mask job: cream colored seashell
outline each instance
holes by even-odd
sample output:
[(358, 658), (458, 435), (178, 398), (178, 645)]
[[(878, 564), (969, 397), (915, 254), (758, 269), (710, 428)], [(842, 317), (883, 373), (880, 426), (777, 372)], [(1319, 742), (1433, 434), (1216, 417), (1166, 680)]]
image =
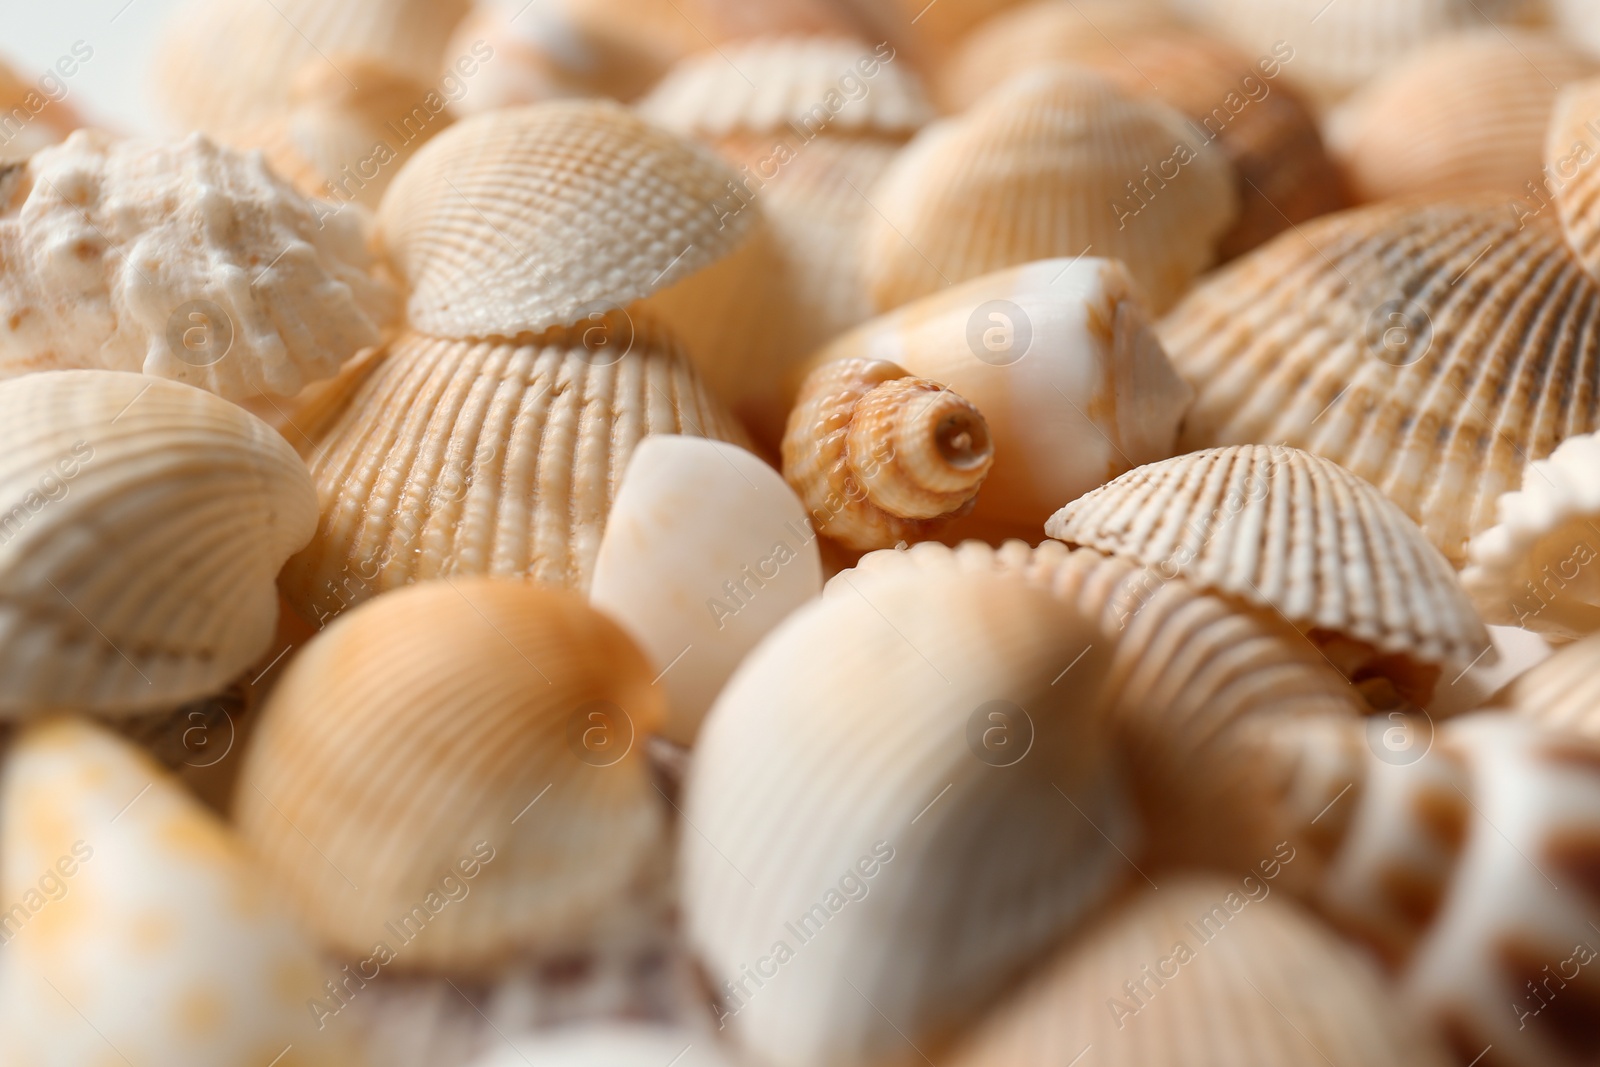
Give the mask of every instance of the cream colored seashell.
[(1600, 741), (1600, 668), (1600, 637), (1592, 635), (1559, 650), (1512, 681), (1495, 699), (1496, 706), (1507, 708), (1552, 730), (1570, 731)]
[(203, 391), (159, 379), (104, 371), (66, 371), (32, 374), (0, 384), (0, 686), (0, 716), (14, 718), (62, 707), (109, 713), (157, 710), (219, 690), (263, 652), (272, 638), (277, 607), (273, 581), (284, 560), (307, 541), (315, 524), (315, 497), (303, 464), (276, 433), (246, 412)]
[[(1110, 662), (1094, 621), (1012, 575), (909, 573), (847, 586), (793, 614), (742, 663), (704, 722), (681, 807), (697, 831), (680, 837), (681, 896), (686, 933), (721, 1001), (721, 1025), (749, 1059), (774, 1065), (898, 1063), (972, 1016), (1054, 937), (1073, 926), (1129, 868), (1116, 848), (1132, 849), (1133, 818), (1097, 714)], [(985, 731), (1005, 733), (1016, 750), (985, 742)], [(1050, 685), (1081, 654), (1065, 681)]]
[(1429, 700), (1441, 670), (1454, 677), (1493, 652), (1490, 637), (1448, 563), (1403, 511), (1370, 485), (1328, 460), (1291, 448), (1246, 445), (1197, 452), (1138, 468), (1064, 506), (1046, 525), (1046, 533), (1063, 541), (1116, 555), (1281, 615), (1318, 645), (1381, 707), (1394, 706), (1395, 694), (1421, 704)]
[(1543, 213), (1553, 198), (1567, 243), (1593, 277), (1600, 277), (1600, 209), (1595, 192), (1597, 166), (1595, 161), (1600, 155), (1600, 77), (1566, 87), (1557, 98), (1544, 147), (1544, 167), (1538, 184), (1528, 189), (1516, 208), (1518, 215)]
[(776, 472), (751, 453), (735, 446), (695, 437), (660, 435), (643, 439), (633, 453), (616, 494), (594, 564), (590, 602), (622, 624), (650, 657), (667, 694), (668, 712), (660, 733), (680, 745), (692, 744), (702, 718), (738, 663), (782, 619), (822, 590), (822, 567), (805, 508)]
[(414, 329), (440, 337), (509, 337), (575, 323), (598, 311), (620, 308), (719, 258), (738, 244), (754, 216), (715, 211), (732, 173), (707, 151), (649, 125), (615, 104), (588, 101), (552, 103), (479, 115), (449, 129), (422, 148), (386, 191), (379, 214), (380, 233), (394, 266), (410, 287), (408, 322)]
[[(1275, 896), (1273, 882), (1251, 869), (1242, 880), (1192, 874), (1139, 893), (1065, 948), (940, 1061), (957, 1067), (1058, 1067), (1076, 1056), (1105, 1067), (1171, 1067), (1207, 1062), (1243, 1067), (1443, 1067), (1454, 1062), (1441, 1043), (1397, 1002), (1391, 985), (1372, 964), (1297, 905)], [(1271, 853), (1261, 857), (1262, 872), (1284, 868)]]
[(1469, 538), (1492, 524), (1499, 495), (1520, 485), (1526, 463), (1548, 456), (1563, 438), (1600, 429), (1600, 341), (1588, 325), (1600, 310), (1600, 290), (1576, 263), (1547, 219), (1520, 222), (1502, 201), (1477, 204), (1379, 205), (1315, 221), (1253, 252), (1202, 283), (1162, 324), (1162, 339), (1180, 373), (1198, 390), (1179, 443), (1186, 449), (1275, 441), (1322, 455), (1375, 485), (1405, 510), (1453, 564), (1462, 564)]
[(1132, 98), (1092, 71), (1062, 67), (1030, 71), (1005, 84), (961, 116), (932, 125), (915, 138), (868, 196), (878, 210), (868, 224), (863, 272), (876, 306), (884, 310), (1001, 268), (1043, 258), (1092, 254), (1121, 259), (1160, 312), (1170, 306), (1213, 259), (1217, 240), (1232, 225), (1237, 209), (1233, 172), (1220, 152), (1199, 148), (1182, 116), (1156, 101)]
[(233, 400), (263, 393), (293, 394), (310, 381), (329, 376), (359, 349), (374, 344), (396, 311), (393, 287), (373, 274), (361, 221), (355, 213), (337, 214), (301, 197), (264, 167), (259, 157), (238, 154), (197, 135), (177, 143), (119, 142), (100, 132), (81, 131), (0, 179), (0, 376), (73, 366), (139, 371), (200, 386)]
[(1569, 36), (1591, 53), (1600, 54), (1600, 28), (1595, 25), (1592, 8), (1582, 0), (1547, 0), (1546, 5), (1559, 31), (1565, 36)]
[[(423, 583), (381, 598), (340, 620), (297, 656), (263, 712), (234, 799), (240, 830), (313, 930), (343, 954), (367, 957), (386, 944), (400, 969), (480, 970), (524, 951), (555, 951), (603, 939), (652, 856), (664, 826), (640, 742), (663, 717), (663, 697), (643, 656), (622, 631), (572, 593), (522, 582), (466, 578)], [(471, 892), (441, 907), (438, 898), (454, 890), (443, 878), (465, 883)]]
[[(0, 165), (24, 161), (39, 150), (59, 142), (82, 125), (81, 119), (65, 95), (53, 100), (54, 92), (45, 92), (49, 85), (40, 86), (43, 74), (30, 81), (4, 61), (0, 61), (0, 113), (6, 120), (0, 128)], [(77, 64), (87, 46), (92, 57), (92, 46), (81, 40), (66, 59), (67, 64)], [(48, 71), (49, 77), (57, 77), (57, 71)]]
[(1043, 523), (1061, 505), (1138, 464), (1169, 456), (1190, 395), (1155, 338), (1140, 296), (1120, 264), (1089, 258), (1043, 261), (999, 272), (924, 299), (861, 326), (813, 355), (809, 367), (843, 359), (874, 359), (895, 363), (914, 375), (944, 384), (984, 413), (996, 457), (971, 519), (1037, 540)]
[(932, 538), (948, 521), (970, 512), (994, 459), (993, 443), (981, 410), (939, 382), (912, 377), (903, 368), (881, 360), (847, 359), (821, 365), (807, 377), (791, 417), (782, 452), (784, 478), (799, 495), (818, 532), (846, 548), (863, 551)]
[(53, 718), (24, 731), (6, 758), (0, 811), (4, 811), (3, 888), (8, 907), (5, 951), (0, 954), (0, 1054), (7, 1063), (54, 1067), (113, 1062), (138, 1067), (254, 1067), (273, 1061), (305, 1067), (351, 1067), (362, 1062), (348, 1029), (319, 1029), (305, 1004), (325, 995), (322, 983), (339, 973), (318, 960), (308, 940), (280, 913), (260, 882), (259, 872), (229, 828), (197, 803), (159, 767), (125, 742), (80, 719)]
[(680, 1063), (687, 1067), (726, 1067), (733, 1062), (717, 1045), (715, 1039), (699, 1031), (644, 1023), (621, 1021), (583, 1024), (510, 1037), (494, 1051), (475, 1061), (473, 1067), (661, 1067), (669, 1063)]
[(1331, 116), (1328, 127), (1329, 146), (1349, 177), (1354, 195), (1368, 201), (1410, 196), (1434, 199), (1476, 193), (1492, 193), (1539, 202), (1529, 190), (1542, 191), (1545, 136), (1560, 87), (1600, 72), (1596, 62), (1551, 35), (1489, 28), (1445, 37), (1416, 52), (1362, 90)]

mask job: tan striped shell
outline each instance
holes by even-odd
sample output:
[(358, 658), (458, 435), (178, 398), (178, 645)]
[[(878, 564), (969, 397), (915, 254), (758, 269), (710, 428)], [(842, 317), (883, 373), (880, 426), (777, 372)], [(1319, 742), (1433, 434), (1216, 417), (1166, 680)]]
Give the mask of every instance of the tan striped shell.
[(369, 958), (379, 943), (389, 948), (396, 970), (480, 971), (521, 952), (575, 951), (627, 928), (614, 914), (626, 908), (661, 841), (664, 814), (649, 775), (642, 741), (663, 718), (664, 698), (643, 655), (621, 629), (569, 592), (532, 583), (463, 577), (422, 583), (364, 605), (315, 638), (289, 667), (262, 715), (234, 796), (240, 831), (311, 928), (345, 957)]
[(587, 589), (611, 502), (635, 445), (648, 433), (686, 433), (739, 443), (744, 438), (736, 423), (708, 394), (675, 344), (646, 320), (615, 313), (595, 323), (505, 342), (445, 341), (407, 333), (363, 374), (294, 415), (296, 435), (317, 487), (323, 517), (311, 542), (285, 569), (281, 589), (305, 619), (318, 623), (382, 591), (436, 576), (488, 574)]
[(1600, 194), (1596, 161), (1600, 156), (1600, 77), (1567, 87), (1557, 99), (1544, 148), (1544, 167), (1539, 184), (1525, 192), (1515, 207), (1521, 217), (1547, 213), (1553, 200), (1567, 242), (1592, 275), (1600, 278)]
[(1562, 649), (1516, 678), (1495, 698), (1495, 705), (1504, 707), (1549, 729), (1569, 731), (1600, 740), (1600, 636), (1591, 635)]
[(1180, 442), (1186, 450), (1255, 442), (1284, 443), (1329, 458), (1377, 487), (1403, 508), (1453, 564), (1461, 564), (1469, 537), (1493, 524), (1498, 496), (1519, 486), (1527, 463), (1550, 454), (1562, 439), (1600, 426), (1600, 338), (1587, 325), (1600, 311), (1600, 290), (1570, 255), (1551, 222), (1539, 218), (1521, 226), (1503, 202), (1374, 206), (1314, 221), (1242, 258), (1203, 282), (1162, 324), (1161, 336), (1179, 371), (1198, 391)]

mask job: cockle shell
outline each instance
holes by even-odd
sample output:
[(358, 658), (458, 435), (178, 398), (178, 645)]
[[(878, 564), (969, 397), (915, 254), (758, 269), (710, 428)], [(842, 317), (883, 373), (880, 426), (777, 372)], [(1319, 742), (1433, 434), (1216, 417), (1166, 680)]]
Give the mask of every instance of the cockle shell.
[(934, 124), (915, 137), (868, 196), (877, 210), (868, 223), (863, 272), (875, 306), (885, 311), (941, 289), (1008, 266), (1050, 257), (1092, 255), (1121, 259), (1159, 311), (1168, 308), (1214, 257), (1216, 242), (1232, 223), (1237, 209), (1233, 170), (1220, 150), (1200, 148), (1182, 116), (1157, 101), (1127, 96), (1099, 75), (1085, 69), (1063, 67), (1032, 70), (1009, 81), (961, 116)]
[(163, 708), (219, 690), (264, 651), (272, 638), (277, 605), (273, 582), (284, 560), (307, 541), (315, 524), (315, 495), (303, 464), (280, 436), (248, 413), (201, 390), (155, 378), (104, 370), (35, 373), (0, 383), (0, 595), (0, 717), (20, 717), (57, 707), (119, 713)]
[(98, 131), (81, 131), (0, 178), (0, 375), (70, 367), (135, 370), (200, 386), (233, 400), (263, 393), (292, 394), (314, 379), (328, 377), (357, 350), (376, 343), (397, 309), (391, 284), (373, 275), (361, 220), (309, 202), (263, 166), (260, 158), (233, 152), (197, 134), (179, 143), (120, 142)]
[(1517, 207), (1519, 215), (1543, 213), (1553, 198), (1567, 242), (1592, 276), (1600, 278), (1600, 198), (1595, 195), (1600, 154), (1600, 77), (1569, 86), (1557, 97), (1544, 148), (1544, 166), (1539, 183), (1528, 191)]
[(1117, 849), (1132, 849), (1133, 817), (1097, 713), (1110, 663), (1093, 621), (1013, 575), (908, 573), (856, 581), (794, 613), (741, 664), (704, 722), (682, 804), (685, 821), (698, 829), (680, 836), (681, 897), (687, 935), (720, 999), (721, 1023), (743, 1054), (774, 1066), (898, 1062), (974, 1013), (1055, 936), (1072, 926), (1129, 868)]
[(1498, 496), (1519, 486), (1527, 463), (1547, 456), (1562, 439), (1600, 427), (1600, 339), (1588, 325), (1600, 311), (1600, 290), (1568, 252), (1550, 220), (1519, 221), (1503, 203), (1380, 204), (1314, 221), (1242, 258), (1205, 281), (1162, 323), (1162, 338), (1178, 370), (1198, 391), (1180, 438), (1183, 449), (1275, 441), (1322, 455), (1375, 485), (1410, 515), (1451, 562), (1461, 565), (1469, 537), (1493, 524)]
[(807, 377), (791, 417), (782, 452), (784, 478), (799, 495), (818, 532), (849, 549), (862, 551), (931, 538), (947, 522), (970, 511), (994, 460), (993, 443), (983, 415), (974, 405), (940, 383), (910, 376), (903, 368), (882, 360), (847, 359), (821, 365)]
[(482, 578), (431, 581), (387, 595), (341, 618), (294, 659), (262, 714), (234, 799), (240, 830), (314, 931), (347, 956), (370, 957), (385, 945), (397, 969), (479, 970), (523, 951), (567, 949), (602, 937), (651, 857), (664, 827), (657, 794), (649, 779), (641, 741), (663, 717), (663, 696), (643, 655), (620, 629), (570, 592), (528, 583)]
[[(1278, 614), (1322, 645), (1363, 645), (1350, 677), (1360, 686), (1376, 674), (1407, 698), (1425, 704), (1441, 669), (1453, 677), (1492, 652), (1490, 637), (1447, 561), (1402, 510), (1371, 486), (1332, 462), (1297, 449), (1246, 444), (1197, 452), (1138, 468), (1064, 506), (1045, 526), (1051, 537), (1119, 556)], [(1329, 653), (1338, 662), (1343, 649)]]
[(660, 733), (680, 745), (692, 744), (701, 720), (735, 667), (763, 636), (796, 608), (822, 591), (822, 566), (804, 505), (770, 466), (737, 446), (696, 437), (659, 435), (645, 438), (634, 451), (616, 493), (594, 563), (590, 602), (622, 624), (650, 657), (667, 694), (668, 712)]
[(1600, 636), (1591, 635), (1555, 653), (1516, 678), (1495, 699), (1496, 706), (1507, 708), (1552, 730), (1570, 731), (1600, 741)]
[(305, 1006), (337, 971), (319, 962), (310, 943), (268, 897), (252, 859), (231, 832), (145, 755), (104, 730), (79, 719), (51, 718), (24, 731), (6, 757), (0, 804), (3, 820), (4, 951), (0, 953), (0, 1054), (7, 1063), (46, 1067), (115, 1063), (136, 1067), (261, 1067), (276, 1060), (279, 1067), (353, 1067), (362, 1062), (349, 1029), (319, 1029)]
[(1184, 1067), (1199, 1063), (1248, 1067), (1446, 1067), (1453, 1062), (1438, 1039), (1397, 1004), (1391, 984), (1369, 962), (1299, 906), (1276, 896), (1269, 872), (1284, 869), (1271, 852), (1239, 880), (1189, 875), (1139, 893), (1067, 946), (939, 1061), (956, 1067), (1059, 1067), (1077, 1057), (1098, 1067)]
[(1328, 141), (1359, 199), (1370, 201), (1407, 196), (1434, 198), (1493, 192), (1514, 199), (1529, 196), (1529, 187), (1540, 189), (1546, 135), (1557, 95), (1563, 86), (1596, 74), (1600, 64), (1552, 36), (1527, 32), (1506, 33), (1495, 27), (1443, 38), (1418, 51), (1346, 102), (1329, 120)]
[(322, 519), (308, 547), (288, 563), (281, 582), (286, 597), (307, 620), (317, 623), (384, 590), (436, 576), (480, 574), (527, 578), (587, 591), (610, 505), (634, 447), (649, 433), (691, 434), (739, 443), (745, 439), (734, 420), (711, 398), (673, 342), (645, 319), (615, 312), (599, 322), (504, 342), (446, 341), (405, 333), (344, 392), (326, 394), (293, 417), (319, 496)]
[(608, 1022), (583, 1024), (509, 1037), (501, 1047), (474, 1062), (473, 1067), (664, 1067), (668, 1064), (685, 1067), (729, 1067), (732, 1061), (720, 1050), (714, 1038), (699, 1031), (632, 1022)]
[(970, 520), (1036, 540), (1044, 522), (1060, 505), (1137, 465), (1169, 456), (1191, 395), (1156, 340), (1140, 296), (1120, 263), (1092, 258), (1042, 261), (995, 273), (936, 294), (862, 325), (813, 355), (808, 367), (843, 359), (876, 359), (898, 364), (911, 374), (944, 384), (982, 411), (993, 441), (995, 460)]
[[(67, 101), (70, 93), (55, 70), (49, 71), (30, 82), (6, 62), (0, 61), (0, 113), (7, 120), (0, 127), (0, 165), (23, 161), (41, 149), (58, 142), (82, 125), (80, 117)], [(73, 68), (87, 56), (93, 58), (93, 47), (85, 41), (77, 41), (71, 54), (59, 60), (61, 70)]]
[(419, 150), (386, 191), (379, 214), (380, 234), (390, 259), (409, 286), (408, 324), (421, 332), (446, 338), (510, 337), (574, 323), (625, 306), (719, 258), (740, 243), (754, 215), (719, 215), (715, 208), (733, 174), (708, 151), (654, 127), (613, 103), (585, 101), (552, 103), (477, 115), (450, 128)]

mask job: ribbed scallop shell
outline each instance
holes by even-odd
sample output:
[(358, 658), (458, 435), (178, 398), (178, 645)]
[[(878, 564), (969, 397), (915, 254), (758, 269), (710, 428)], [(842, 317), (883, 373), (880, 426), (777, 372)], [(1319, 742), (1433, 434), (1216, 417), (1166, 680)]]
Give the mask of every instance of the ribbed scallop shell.
[(688, 1067), (729, 1067), (733, 1061), (699, 1030), (619, 1021), (589, 1023), (506, 1038), (498, 1049), (473, 1062), (473, 1067), (663, 1067), (666, 1063)]
[(1539, 190), (1546, 135), (1557, 95), (1563, 86), (1594, 75), (1600, 64), (1549, 35), (1486, 29), (1443, 39), (1415, 53), (1349, 100), (1329, 121), (1329, 143), (1359, 199), (1371, 201), (1404, 196), (1438, 198), (1483, 192), (1512, 197), (1528, 197), (1530, 183)]
[(1600, 741), (1600, 636), (1592, 635), (1557, 652), (1515, 679), (1496, 698), (1495, 705), (1507, 708), (1550, 729), (1572, 731)]
[(391, 261), (409, 285), (408, 322), (415, 329), (443, 338), (510, 336), (575, 323), (589, 313), (623, 307), (721, 257), (744, 238), (754, 215), (718, 211), (719, 202), (739, 203), (730, 193), (731, 171), (708, 151), (649, 125), (617, 105), (598, 101), (551, 103), (484, 114), (459, 123), (425, 145), (402, 170), (384, 196), (379, 214), (380, 232)]
[(163, 708), (219, 690), (263, 652), (272, 638), (277, 610), (273, 581), (286, 558), (305, 543), (315, 525), (315, 495), (303, 464), (281, 437), (253, 416), (207, 392), (159, 379), (103, 370), (36, 373), (0, 385), (0, 602), (0, 717), (19, 717), (60, 706), (115, 713)]
[[(52, 84), (42, 87), (51, 91), (47, 94), (41, 87), (39, 77), (29, 81), (4, 61), (0, 61), (0, 114), (6, 117), (6, 124), (0, 128), (0, 165), (23, 161), (40, 149), (59, 142), (83, 123), (68, 99), (69, 92), (56, 99), (50, 97), (62, 92)], [(88, 42), (78, 41), (67, 63), (78, 63)]]
[(1595, 161), (1600, 154), (1600, 79), (1592, 79), (1566, 88), (1556, 100), (1544, 149), (1544, 169), (1539, 185), (1528, 191), (1518, 205), (1519, 214), (1544, 213), (1553, 199), (1568, 244), (1592, 275), (1600, 278), (1600, 181)]
[(231, 831), (145, 755), (106, 731), (79, 719), (55, 718), (25, 730), (6, 758), (0, 808), (4, 815), (5, 948), (0, 954), (0, 1054), (6, 1063), (39, 1067), (80, 1067), (93, 1063), (172, 1067), (263, 1067), (277, 1058), (278, 1067), (347, 1067), (366, 1062), (355, 1050), (349, 1028), (319, 1028), (306, 1003), (324, 995), (323, 982), (340, 974), (317, 957), (309, 940), (288, 920), (262, 884), (260, 871)]
[(1295, 449), (1246, 445), (1197, 452), (1138, 468), (1062, 508), (1045, 526), (1051, 537), (1116, 555), (1278, 613), (1299, 629), (1327, 631), (1456, 675), (1486, 655), (1491, 647), (1490, 637), (1448, 563), (1404, 513), (1370, 485), (1331, 462)]
[(333, 624), (294, 660), (263, 713), (235, 794), (236, 821), (264, 865), (319, 936), (347, 956), (366, 957), (386, 943), (400, 969), (480, 970), (521, 952), (572, 949), (602, 938), (645, 868), (664, 828), (660, 800), (650, 780), (642, 741), (662, 719), (664, 698), (644, 657), (622, 631), (572, 593), (523, 582), (465, 578), (423, 583), (381, 598)]
[[(647, 433), (685, 433), (738, 442), (744, 439), (736, 424), (708, 394), (673, 343), (646, 322), (617, 314), (589, 325), (506, 342), (444, 341), (406, 333), (345, 392), (327, 395), (294, 418), (320, 499), (322, 520), (309, 546), (291, 561), (283, 576), (283, 593), (304, 617), (315, 623), (388, 589), (436, 576), (483, 574), (524, 578), (587, 590), (610, 506), (633, 449)], [(610, 346), (586, 347), (604, 330)]]
[(1140, 893), (1062, 950), (940, 1062), (958, 1067), (1060, 1067), (1077, 1057), (1097, 1067), (1187, 1067), (1203, 1063), (1238, 1067), (1446, 1067), (1453, 1062), (1440, 1042), (1399, 1004), (1391, 986), (1373, 965), (1297, 905), (1282, 901), (1262, 872), (1286, 869), (1270, 852), (1238, 879), (1191, 875)]
[(1216, 241), (1233, 222), (1237, 209), (1233, 171), (1220, 150), (1200, 148), (1182, 116), (1159, 102), (1127, 96), (1098, 74), (1077, 67), (1032, 70), (1007, 83), (961, 116), (931, 125), (915, 138), (868, 196), (878, 212), (868, 222), (863, 272), (875, 305), (884, 310), (998, 269), (1038, 259), (1089, 254), (1121, 259), (1159, 311), (1170, 306), (1214, 257)]
[(1498, 496), (1519, 486), (1526, 463), (1548, 455), (1561, 440), (1600, 425), (1600, 337), (1592, 327), (1600, 309), (1600, 290), (1567, 251), (1552, 223), (1537, 218), (1522, 226), (1502, 202), (1480, 204), (1380, 205), (1317, 220), (1251, 253), (1201, 284), (1162, 324), (1162, 338), (1179, 371), (1198, 391), (1180, 439), (1185, 449), (1274, 441), (1322, 455), (1377, 486), (1417, 522), (1452, 563), (1462, 563), (1468, 538), (1493, 523)]

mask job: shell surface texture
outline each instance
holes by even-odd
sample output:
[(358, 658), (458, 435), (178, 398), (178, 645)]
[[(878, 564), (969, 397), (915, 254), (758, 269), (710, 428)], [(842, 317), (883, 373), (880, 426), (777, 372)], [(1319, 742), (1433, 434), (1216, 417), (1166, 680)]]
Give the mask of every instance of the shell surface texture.
[(1545, 146), (1542, 185), (1529, 188), (1516, 207), (1519, 217), (1543, 213), (1553, 198), (1567, 242), (1592, 276), (1600, 277), (1600, 168), (1595, 162), (1600, 156), (1600, 78), (1591, 78), (1566, 88), (1556, 100)]

